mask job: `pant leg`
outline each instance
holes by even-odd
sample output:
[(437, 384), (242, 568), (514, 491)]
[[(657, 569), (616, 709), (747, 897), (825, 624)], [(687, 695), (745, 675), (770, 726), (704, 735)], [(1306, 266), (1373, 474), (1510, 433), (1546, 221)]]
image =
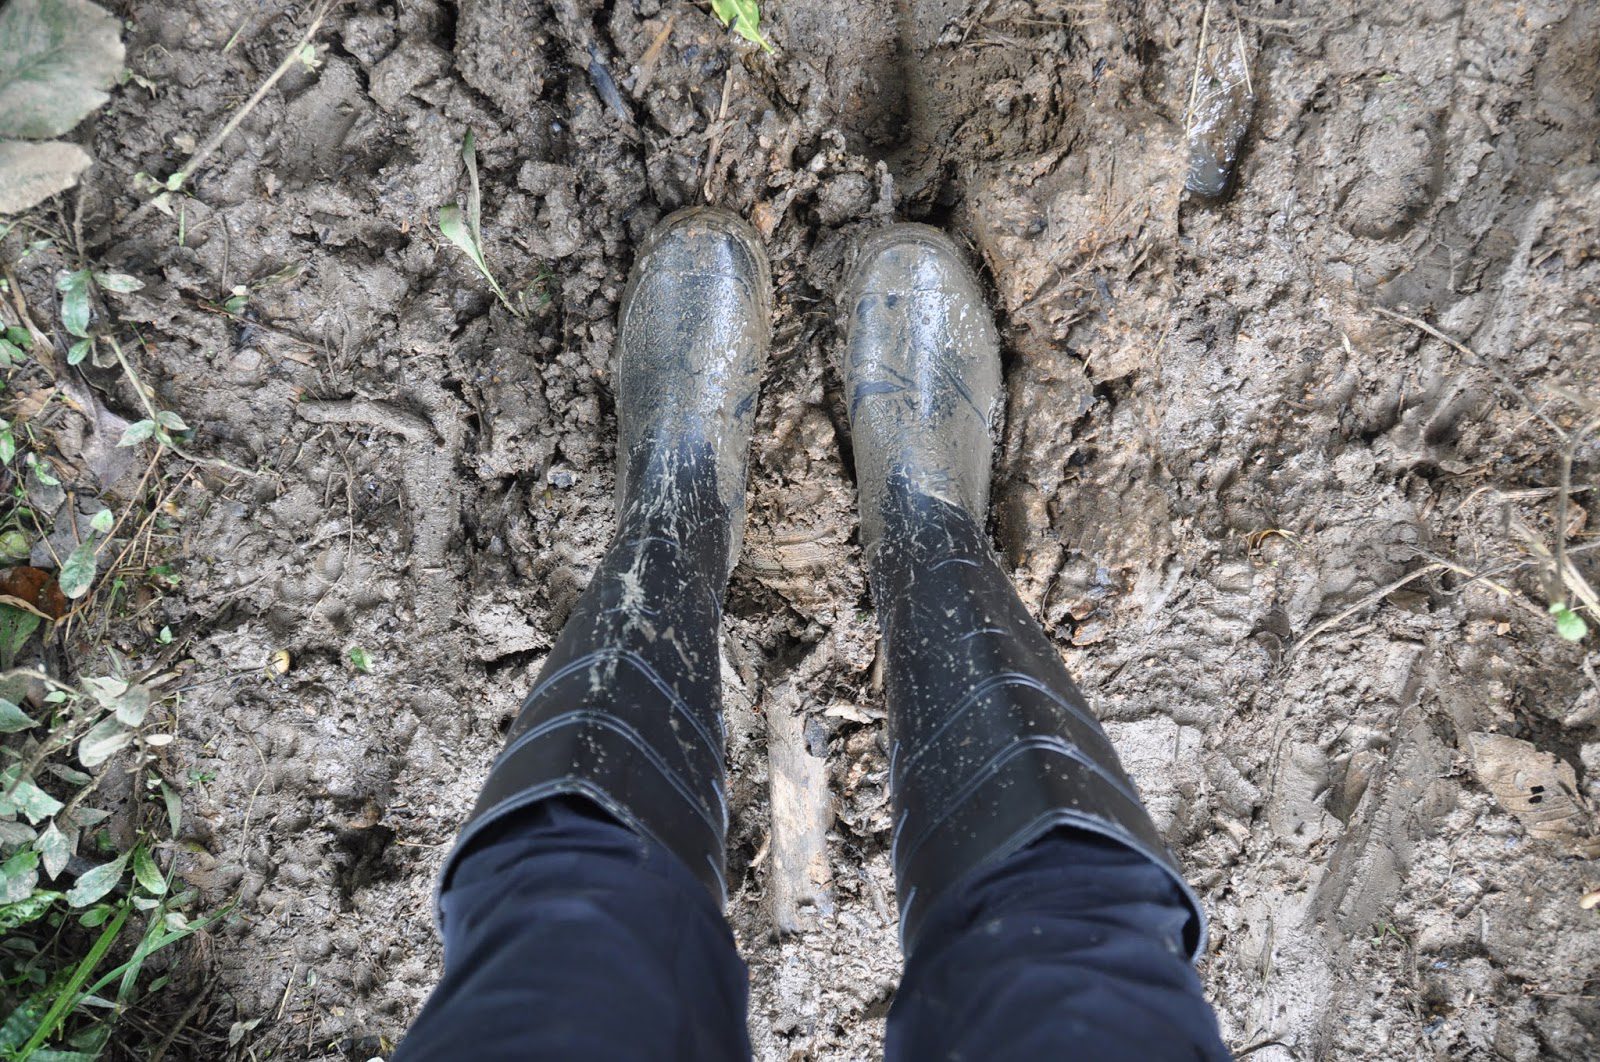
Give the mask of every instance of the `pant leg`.
[(1182, 943), (1190, 908), (1166, 871), (1120, 843), (1077, 830), (1059, 829), (951, 888), (928, 913), (926, 926), (906, 964), (905, 975), (888, 1017), (887, 1062), (1070, 1059), (1118, 1062), (1231, 1058)]
[(679, 858), (581, 798), (563, 796), (528, 807), (487, 827), (459, 859), (440, 902), (446, 973), (401, 1044), (394, 1062), (437, 1060), (673, 1060), (717, 1062), (750, 1058), (746, 1024), (747, 976), (727, 924), (705, 887)]

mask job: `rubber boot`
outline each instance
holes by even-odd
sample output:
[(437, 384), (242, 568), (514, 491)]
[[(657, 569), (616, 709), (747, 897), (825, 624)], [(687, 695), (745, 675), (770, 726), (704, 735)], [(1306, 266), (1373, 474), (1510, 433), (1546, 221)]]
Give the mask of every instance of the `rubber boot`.
[(681, 857), (719, 903), (725, 901), (724, 844), (727, 827), (719, 631), (725, 585), (738, 555), (745, 509), (745, 472), (757, 395), (769, 343), (771, 286), (768, 264), (753, 229), (726, 211), (693, 208), (665, 219), (646, 239), (621, 302), (617, 343), (618, 488), (616, 537), (569, 617), (515, 723), (440, 878), (445, 888), (457, 860), (484, 828), (518, 809), (559, 794), (580, 794)]
[(856, 461), (862, 533), (883, 645), (891, 744), (891, 795), (895, 812), (893, 847), (905, 951), (912, 954), (925, 913), (953, 885), (1063, 825), (1113, 838), (1170, 872), (1193, 911), (1184, 937), (1192, 958), (1203, 948), (1203, 915), (1107, 738), (1041, 627), (1026, 610), (992, 552), (981, 523), (987, 508), (992, 439), (1002, 393), (997, 333), (977, 281), (954, 244), (933, 228), (901, 224), (870, 236), (860, 247), (844, 292), (848, 337), (842, 366)]

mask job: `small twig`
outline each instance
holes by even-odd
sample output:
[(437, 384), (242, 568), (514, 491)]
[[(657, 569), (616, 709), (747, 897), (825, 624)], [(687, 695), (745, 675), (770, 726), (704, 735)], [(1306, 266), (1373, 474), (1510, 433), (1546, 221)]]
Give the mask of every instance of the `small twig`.
[(1191, 92), (1185, 118), (1185, 133), (1191, 128), (1198, 99), (1201, 71), (1206, 59), (1205, 51), (1207, 46), (1211, 13), (1211, 0), (1207, 0), (1203, 12), (1201, 31), (1197, 48), (1194, 73), (1191, 88)]
[(1255, 96), (1250, 72), (1250, 63), (1241, 27), (1235, 15), (1236, 47), (1237, 54), (1244, 77), (1246, 90), (1250, 95)]
[[(179, 187), (187, 183), (208, 158), (234, 131), (284, 75), (298, 62), (301, 50), (317, 33), (329, 12), (339, 0), (321, 0), (303, 34), (288, 51), (278, 66), (226, 123), (203, 142), (175, 174), (182, 177)], [(121, 224), (131, 224), (146, 215), (154, 207), (154, 197), (133, 211)]]
[[(192, 468), (183, 478), (160, 494), (122, 550), (105, 570), (109, 572), (118, 571), (139, 539), (152, 524), (165, 502), (185, 486), (194, 472)], [(106, 541), (110, 541), (115, 531), (115, 527), (112, 533), (106, 536)]]
[(438, 435), (432, 424), (418, 414), (387, 402), (364, 398), (355, 398), (346, 400), (302, 400), (295, 409), (301, 418), (315, 424), (359, 425), (383, 429), (416, 443), (437, 443)]
[(197, 992), (191, 1002), (163, 1038), (150, 1056), (150, 1062), (161, 1062), (174, 1042), (211, 994), (211, 988), (216, 982), (207, 982), (207, 987)]
[(656, 66), (662, 51), (674, 28), (678, 15), (673, 13), (643, 54), (638, 64), (633, 93), (636, 99), (643, 99), (649, 85), (653, 79)]
[[(1583, 424), (1569, 441), (1562, 454), (1554, 531), (1554, 560), (1557, 579), (1564, 589), (1567, 583), (1565, 576), (1569, 566), (1567, 558), (1567, 513), (1571, 492), (1571, 470), (1576, 451), (1591, 431), (1600, 426), (1600, 417), (1594, 417)], [(1565, 605), (1565, 593), (1563, 592), (1561, 604)]]
[(1389, 595), (1416, 580), (1430, 574), (1447, 569), (1447, 564), (1435, 562), (1418, 569), (1370, 593), (1354, 604), (1319, 624), (1292, 645), (1284, 659), (1291, 659), (1312, 640), (1351, 616), (1381, 601)]
[(725, 131), (725, 124), (735, 75), (736, 67), (730, 64), (726, 73), (718, 115), (715, 123), (710, 132), (710, 142), (707, 154), (706, 171), (702, 192), (707, 202), (713, 201), (711, 185), (715, 175), (715, 167), (719, 160), (721, 141)]

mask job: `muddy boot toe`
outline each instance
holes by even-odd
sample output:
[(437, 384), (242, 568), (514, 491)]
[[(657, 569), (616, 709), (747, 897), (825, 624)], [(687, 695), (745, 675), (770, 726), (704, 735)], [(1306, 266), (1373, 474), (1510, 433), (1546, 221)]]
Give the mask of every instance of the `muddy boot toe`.
[(1001, 371), (997, 333), (978, 281), (958, 247), (941, 232), (923, 225), (899, 224), (867, 237), (858, 249), (843, 294), (848, 334), (842, 367), (856, 462), (864, 546), (870, 549), (882, 535), (886, 484), (902, 477), (912, 491), (958, 505), (981, 522), (987, 506), (992, 447), (991, 430), (1001, 405)]

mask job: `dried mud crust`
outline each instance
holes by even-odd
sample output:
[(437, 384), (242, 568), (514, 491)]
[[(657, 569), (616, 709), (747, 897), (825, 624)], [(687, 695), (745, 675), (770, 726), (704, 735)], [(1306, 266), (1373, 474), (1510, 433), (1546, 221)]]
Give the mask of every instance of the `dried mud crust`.
[[(1580, 0), (1243, 4), (1239, 27), (1257, 97), (1233, 195), (1218, 205), (1184, 200), (1184, 120), (1202, 16), (1200, 4), (811, 0), (766, 5), (775, 56), (757, 55), (688, 3), (404, 0), (342, 4), (323, 31), (322, 69), (292, 73), (242, 125), (184, 202), (183, 227), (154, 213), (123, 229), (134, 172), (166, 173), (279, 62), (306, 5), (129, 0), (129, 64), (156, 89), (125, 88), (98, 129), (84, 224), (98, 256), (148, 284), (117, 307), (152, 340), (145, 373), (209, 451), (267, 475), (197, 486), (184, 498), (184, 589), (169, 619), (192, 637), (196, 670), (168, 768), (193, 775), (179, 875), (240, 912), (212, 948), (219, 987), (275, 1057), (370, 1057), (403, 1033), (440, 969), (428, 905), (433, 876), (516, 708), (611, 533), (614, 314), (636, 244), (660, 215), (708, 198), (748, 216), (769, 246), (778, 294), (774, 350), (758, 416), (745, 555), (732, 580), (724, 645), (733, 811), (730, 912), (753, 976), (751, 1031), (760, 1059), (857, 1059), (876, 1055), (897, 972), (882, 709), (837, 375), (834, 294), (851, 237), (897, 215), (939, 224), (973, 247), (991, 285), (1008, 360), (1008, 425), (995, 475), (995, 542), (1085, 688), (1214, 917), (1204, 977), (1229, 1042), (1261, 1059), (1594, 1058), (1600, 924), (1576, 903), (1597, 870), (1528, 835), (1470, 774), (1468, 734), (1489, 730), (1529, 739), (1573, 762), (1592, 798), (1600, 701), (1583, 651), (1554, 638), (1529, 570), (1499, 574), (1514, 598), (1445, 570), (1418, 580), (1291, 653), (1306, 631), (1437, 556), (1480, 571), (1519, 559), (1491, 491), (1538, 490), (1517, 511), (1548, 533), (1560, 443), (1484, 363), (1558, 417), (1553, 388), (1596, 393), (1599, 15)], [(767, 723), (775, 714), (832, 781), (825, 890), (774, 928)], [(530, 311), (512, 318), (433, 225), (436, 207), (461, 195), (459, 144), (477, 133), (488, 259)], [(1477, 361), (1374, 308), (1425, 316), (1478, 352)], [(243, 320), (209, 311), (237, 284), (254, 285)], [(602, 101), (590, 64), (609, 70), (628, 118)], [(295, 662), (280, 678), (260, 668), (280, 648)], [(343, 662), (348, 645), (367, 648), (372, 674)], [(1575, 482), (1589, 483), (1596, 455), (1580, 448)], [(1591, 497), (1578, 495), (1569, 530), (1582, 531)], [(43, 304), (51, 277), (23, 275)]]

